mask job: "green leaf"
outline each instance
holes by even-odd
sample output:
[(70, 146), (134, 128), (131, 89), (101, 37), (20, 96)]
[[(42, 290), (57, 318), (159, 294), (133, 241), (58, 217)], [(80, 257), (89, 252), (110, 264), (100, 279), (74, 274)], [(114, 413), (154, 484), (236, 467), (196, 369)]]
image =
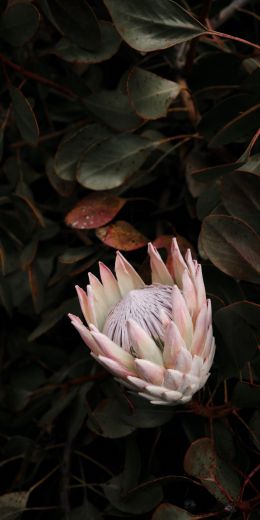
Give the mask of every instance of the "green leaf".
[(139, 126), (143, 122), (136, 114), (130, 104), (128, 97), (119, 89), (116, 90), (102, 90), (98, 92), (95, 92), (89, 96), (84, 100), (84, 104), (90, 112), (102, 121), (108, 126), (118, 131), (131, 130)]
[(89, 519), (94, 520), (103, 520), (103, 516), (102, 515), (91, 503), (86, 500), (82, 503), (84, 504), (72, 510), (63, 517), (62, 520), (85, 520)]
[(248, 109), (241, 112), (235, 118), (230, 121), (222, 128), (216, 133), (212, 139), (209, 144), (210, 147), (217, 147), (225, 145), (234, 142), (244, 142), (251, 138), (254, 133), (259, 129), (260, 109), (260, 104), (256, 104)]
[(45, 223), (43, 215), (37, 207), (34, 200), (32, 191), (31, 190), (27, 184), (22, 180), (17, 183), (15, 192), (16, 196), (23, 200), (27, 205), (30, 209), (39, 223), (42, 227), (45, 227)]
[(82, 153), (95, 144), (96, 144), (110, 135), (109, 131), (102, 127), (96, 124), (90, 124), (79, 129), (74, 130), (67, 135), (65, 137), (61, 142), (57, 150), (55, 158), (55, 170), (58, 176), (65, 180), (70, 181), (74, 180), (76, 172), (76, 165), (82, 154)]
[(93, 248), (91, 247), (81, 246), (83, 247), (78, 247), (65, 249), (65, 251), (59, 256), (58, 261), (61, 263), (68, 264), (72, 264), (81, 260), (89, 256), (93, 253)]
[(128, 93), (134, 108), (139, 116), (146, 119), (156, 119), (167, 116), (168, 109), (173, 100), (176, 99), (180, 92), (180, 87), (178, 83), (165, 79), (153, 73), (135, 66), (131, 72), (128, 79)]
[(39, 25), (40, 17), (38, 10), (31, 3), (17, 3), (10, 6), (2, 15), (0, 21), (0, 38), (4, 40), (11, 45), (16, 46), (21, 46), (31, 39), (37, 30)]
[(239, 167), (239, 170), (244, 172), (253, 173), (259, 176), (260, 174), (260, 153), (257, 153), (249, 158), (247, 162)]
[(252, 312), (252, 314), (258, 310), (258, 320), (259, 318), (259, 308), (254, 304), (250, 302), (238, 302), (222, 308), (217, 311), (214, 316), (214, 321), (218, 329), (224, 340), (224, 349), (220, 344), (217, 354), (216, 360), (223, 378), (229, 376), (238, 376), (240, 371), (247, 362), (251, 361), (257, 350), (257, 339), (255, 333), (254, 328), (248, 324), (246, 314)]
[(202, 227), (201, 236), (202, 246), (206, 254), (213, 264), (225, 273), (238, 279), (253, 282), (260, 282), (260, 260), (259, 256), (260, 246), (260, 240), (256, 233), (246, 223), (239, 219), (234, 217), (222, 215), (209, 215), (204, 221)]
[(179, 43), (187, 41), (206, 32), (206, 28), (177, 3), (170, 0), (155, 0), (152, 2), (149, 0), (119, 0), (104, 0), (105, 4), (108, 9), (118, 31), (122, 37), (130, 46), (139, 51), (145, 52), (168, 48)]
[(51, 0), (50, 5), (53, 16), (59, 27), (65, 36), (66, 36), (74, 43), (90, 51), (95, 50), (99, 47), (101, 37), (98, 22), (94, 13), (88, 4), (85, 0), (78, 0), (72, 5), (70, 0)]
[(241, 382), (238, 382), (235, 387), (233, 391), (231, 399), (233, 406), (240, 408), (254, 408), (259, 409), (260, 405), (260, 398), (259, 385), (255, 385)]
[(0, 303), (5, 309), (7, 313), (11, 316), (12, 312), (13, 305), (11, 292), (7, 279), (3, 276), (1, 272), (0, 273)]
[(238, 500), (240, 488), (240, 482), (238, 476), (227, 463), (219, 458), (213, 448), (211, 439), (206, 437), (198, 439), (191, 444), (186, 453), (184, 461), (184, 469), (188, 474), (200, 479), (205, 488), (216, 497), (217, 500), (224, 504), (229, 504)]
[(232, 216), (240, 218), (252, 227), (255, 231), (260, 232), (260, 221), (259, 217), (260, 205), (260, 199), (259, 180), (257, 176), (249, 173), (238, 172), (227, 175), (222, 179), (221, 190), (221, 196), (223, 204)]
[(110, 22), (100, 21), (101, 40), (98, 49), (92, 50), (87, 50), (77, 45), (66, 38), (62, 38), (55, 46), (52, 52), (64, 60), (69, 62), (86, 64), (99, 63), (107, 60), (117, 53), (121, 43), (121, 39), (114, 27)]
[(30, 492), (22, 491), (13, 492), (0, 496), (0, 514), (1, 520), (18, 520), (21, 516), (26, 507)]
[(252, 439), (257, 449), (260, 450), (260, 410), (256, 410), (256, 411), (251, 418), (249, 425), (251, 433)]
[(122, 483), (124, 477), (124, 473), (121, 473), (102, 486), (106, 497), (110, 502), (114, 506), (120, 511), (127, 513), (140, 515), (146, 513), (155, 507), (162, 499), (163, 495), (161, 486), (158, 485), (152, 489), (149, 488), (139, 489), (135, 492), (131, 493), (131, 495), (123, 494)]
[(227, 125), (241, 113), (248, 110), (252, 105), (252, 96), (244, 93), (240, 93), (232, 96), (229, 96), (223, 100), (223, 99), (217, 103), (209, 110), (204, 114), (198, 126), (198, 131), (209, 140), (213, 141), (214, 137), (221, 129)]
[(156, 509), (153, 515), (151, 520), (187, 520), (198, 519), (198, 517), (191, 514), (187, 512), (187, 511), (169, 503), (163, 503)]
[(220, 202), (220, 198), (219, 187), (217, 183), (212, 183), (204, 189), (200, 195), (197, 200), (196, 208), (198, 219), (202, 220), (214, 210)]
[(18, 89), (10, 85), (9, 89), (12, 101), (14, 114), (16, 123), (21, 135), (25, 141), (34, 146), (36, 146), (38, 142), (39, 134), (39, 130), (36, 118), (29, 102), (19, 89)]
[(120, 186), (134, 173), (140, 168), (146, 159), (148, 154), (148, 149), (153, 147), (151, 142), (137, 135), (131, 135), (124, 134), (112, 137), (96, 145), (87, 151), (82, 158), (78, 167), (77, 178), (80, 184), (87, 188), (95, 190), (103, 190), (115, 188)]
[(115, 439), (127, 436), (135, 430), (134, 426), (127, 424), (125, 418), (126, 414), (126, 410), (124, 406), (118, 401), (114, 399), (107, 399), (101, 401), (93, 412), (89, 418), (88, 423), (89, 428), (97, 434), (110, 439), (116, 438)]
[(48, 331), (70, 312), (77, 312), (78, 308), (78, 298), (72, 298), (67, 300), (57, 307), (52, 309), (51, 311), (47, 312), (42, 316), (42, 320), (35, 330), (31, 333), (29, 337), (29, 341), (32, 341)]

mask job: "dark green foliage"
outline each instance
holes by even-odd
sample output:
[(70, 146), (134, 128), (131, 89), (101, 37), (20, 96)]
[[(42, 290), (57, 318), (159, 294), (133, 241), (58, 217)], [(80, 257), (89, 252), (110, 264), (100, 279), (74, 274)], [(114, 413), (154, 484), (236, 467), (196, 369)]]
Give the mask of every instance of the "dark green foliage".
[[(1, 120), (0, 131), (0, 289), (2, 382), (0, 398), (1, 463), (0, 520), (28, 519), (79, 520), (124, 519), (179, 520), (206, 518), (258, 519), (257, 452), (259, 448), (259, 307), (258, 286), (260, 275), (259, 216), (260, 149), (259, 145), (260, 63), (256, 43), (259, 36), (259, 2), (250, 0), (237, 10), (237, 1), (105, 0), (38, 0), (0, 1)], [(146, 242), (155, 241), (165, 255), (170, 238), (176, 235), (183, 250), (191, 246), (202, 262), (207, 294), (212, 299), (217, 350), (210, 380), (189, 405), (172, 409), (153, 405), (121, 388), (108, 373), (95, 363), (67, 319), (67, 312), (79, 314), (79, 306), (74, 289), (75, 283), (85, 287), (89, 270), (96, 274), (99, 259), (112, 266), (116, 247), (122, 250), (143, 276), (147, 278)]]

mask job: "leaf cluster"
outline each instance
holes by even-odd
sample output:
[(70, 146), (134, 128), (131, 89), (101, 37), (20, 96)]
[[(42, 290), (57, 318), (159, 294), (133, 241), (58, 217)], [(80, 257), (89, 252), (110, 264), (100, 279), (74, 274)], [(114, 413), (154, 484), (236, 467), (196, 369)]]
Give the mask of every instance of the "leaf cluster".
[[(259, 4), (253, 0), (238, 5), (238, 1), (178, 0), (0, 0), (0, 159), (0, 287), (2, 384), (0, 395), (1, 469), (0, 519), (95, 520), (121, 518), (160, 520), (221, 518), (257, 520), (260, 494), (257, 485), (259, 438), (259, 285), (260, 273), (259, 177), (260, 169), (259, 124), (260, 111)], [(202, 264), (207, 293), (212, 302), (217, 351), (211, 377), (206, 386), (187, 407), (165, 408), (154, 406), (121, 388), (103, 369), (96, 365), (69, 324), (67, 312), (80, 313), (73, 285), (86, 286), (88, 270), (96, 274), (99, 259), (112, 267), (115, 250), (120, 248), (149, 284), (146, 244), (152, 240), (166, 260), (171, 237), (176, 235), (183, 253), (189, 246)]]

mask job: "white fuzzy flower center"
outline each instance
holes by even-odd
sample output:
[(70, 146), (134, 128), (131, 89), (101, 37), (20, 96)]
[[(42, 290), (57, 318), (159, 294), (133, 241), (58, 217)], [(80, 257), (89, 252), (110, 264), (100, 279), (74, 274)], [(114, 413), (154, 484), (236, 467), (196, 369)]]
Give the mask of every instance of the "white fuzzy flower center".
[(170, 318), (171, 317), (172, 301), (172, 287), (159, 284), (155, 284), (144, 288), (130, 291), (120, 302), (118, 302), (108, 315), (104, 325), (103, 332), (106, 335), (125, 350), (129, 350), (131, 346), (131, 340), (129, 337), (126, 323), (129, 319), (133, 319), (137, 323), (150, 335), (156, 340), (163, 340), (163, 329), (160, 317), (160, 312), (162, 308)]

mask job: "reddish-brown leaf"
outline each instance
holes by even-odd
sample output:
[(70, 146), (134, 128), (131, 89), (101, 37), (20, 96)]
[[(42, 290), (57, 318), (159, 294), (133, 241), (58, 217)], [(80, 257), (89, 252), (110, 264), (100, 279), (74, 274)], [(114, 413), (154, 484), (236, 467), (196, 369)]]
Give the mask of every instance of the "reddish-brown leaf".
[(127, 200), (105, 192), (100, 192), (98, 193), (91, 193), (81, 200), (77, 204), (67, 215), (65, 220), (67, 225), (77, 229), (94, 229), (104, 225), (111, 221), (117, 214), (127, 201)]
[(148, 243), (148, 239), (141, 233), (137, 230), (130, 224), (124, 221), (118, 221), (113, 224), (99, 228), (96, 232), (97, 237), (104, 243), (109, 246), (119, 250), (128, 251), (134, 250), (143, 247)]

